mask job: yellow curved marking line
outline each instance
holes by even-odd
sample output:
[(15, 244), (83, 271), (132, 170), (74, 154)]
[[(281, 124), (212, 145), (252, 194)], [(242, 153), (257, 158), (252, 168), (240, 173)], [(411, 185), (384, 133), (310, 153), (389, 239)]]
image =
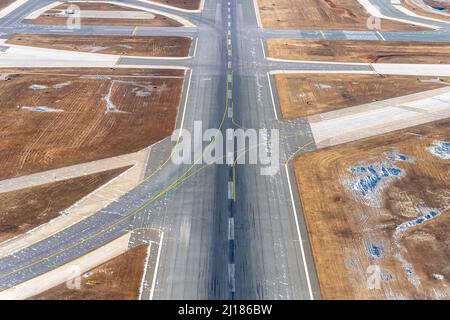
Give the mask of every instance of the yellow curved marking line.
[(302, 150), (303, 150), (307, 147), (313, 144), (312, 140), (311, 142), (308, 143), (300, 147), (286, 160), (285, 164), (286, 164), (291, 161), (293, 157), (294, 158), (296, 154), (297, 154)]
[(237, 127), (241, 129), (245, 130), (245, 128), (236, 122), (235, 118), (234, 117), (234, 102), (232, 102), (232, 117), (231, 119), (233, 124)]

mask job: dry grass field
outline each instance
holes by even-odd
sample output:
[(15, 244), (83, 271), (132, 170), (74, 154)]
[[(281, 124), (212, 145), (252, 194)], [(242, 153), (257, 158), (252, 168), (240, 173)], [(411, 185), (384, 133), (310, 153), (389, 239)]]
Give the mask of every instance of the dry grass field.
[(0, 0), (0, 10), (4, 9), (5, 8), (11, 4), (12, 3), (16, 1), (17, 0)]
[(192, 42), (191, 38), (183, 37), (142, 36), (136, 36), (132, 37), (126, 36), (102, 36), (80, 35), (55, 35), (33, 34), (15, 34), (6, 42), (12, 44), (37, 47), (85, 52), (135, 56), (162, 57), (185, 57), (189, 55), (190, 47)]
[[(83, 17), (83, 11), (97, 12), (102, 11), (108, 12), (109, 11), (120, 11), (127, 12), (135, 11), (141, 14), (147, 14), (143, 11), (139, 11), (133, 8), (115, 5), (116, 4), (110, 4), (79, 2), (71, 2), (69, 3), (64, 3), (47, 11), (32, 22), (36, 24), (53, 25), (66, 25), (68, 20), (68, 16), (62, 16), (61, 13), (71, 5), (77, 5), (80, 9), (81, 23), (85, 25), (115, 25), (138, 26), (161, 27), (177, 27), (182, 26), (182, 24), (168, 17), (156, 14), (152, 18), (132, 19), (126, 17), (122, 18), (89, 17)], [(147, 13), (149, 15), (153, 14)]]
[(46, 68), (42, 69), (0, 69), (5, 80), (0, 81), (0, 108), (1, 112), (0, 143), (0, 179), (4, 179), (138, 151), (170, 135), (174, 129), (184, 78), (184, 70), (120, 69), (65, 69)]
[(316, 74), (286, 73), (275, 75), (276, 86), (283, 117), (289, 119), (307, 116), (349, 107), (406, 95), (450, 85), (450, 78), (444, 78), (440, 79), (428, 77), (410, 76), (350, 74)]
[(101, 265), (89, 271), (82, 275), (80, 289), (68, 289), (65, 283), (44, 292), (34, 297), (29, 300), (137, 300), (139, 296), (139, 289), (143, 274), (147, 252), (147, 245), (142, 245), (132, 249)]
[(446, 120), (410, 128), (305, 154), (295, 160), (295, 170), (323, 298), (328, 299), (450, 299), (450, 188), (450, 118)]
[(194, 10), (199, 9), (200, 4), (202, 0), (151, 0), (151, 1), (159, 3), (176, 7), (189, 10)]
[(5, 193), (0, 193), (0, 242), (1, 242), (28, 231), (57, 217), (65, 209), (69, 207), (88, 194), (92, 192), (127, 169), (128, 168), (120, 168), (112, 170), (106, 171), (94, 174), (38, 186)]
[(314, 40), (292, 39), (267, 39), (268, 54), (272, 58), (294, 60), (363, 63), (413, 63), (418, 64), (422, 63), (443, 64), (448, 63), (450, 54), (450, 44), (445, 42), (437, 42), (387, 41), (341, 40)]
[[(450, 22), (450, 16), (442, 15), (444, 14), (439, 14), (439, 10), (434, 10), (437, 12), (435, 13), (434, 13), (424, 9), (416, 4), (416, 0), (401, 0), (402, 5), (409, 10), (417, 14), (418, 15), (431, 18), (438, 19)], [(436, 2), (437, 1), (426, 1), (430, 3)], [(447, 6), (450, 6), (450, 3), (448, 3)]]
[[(275, 1), (271, 0), (258, 0), (261, 19), (264, 27), (278, 29), (282, 28), (289, 29), (345, 30), (369, 30), (368, 25), (369, 13), (355, 0), (279, 0)], [(389, 20), (381, 19), (381, 31), (409, 31), (430, 30), (422, 27)]]

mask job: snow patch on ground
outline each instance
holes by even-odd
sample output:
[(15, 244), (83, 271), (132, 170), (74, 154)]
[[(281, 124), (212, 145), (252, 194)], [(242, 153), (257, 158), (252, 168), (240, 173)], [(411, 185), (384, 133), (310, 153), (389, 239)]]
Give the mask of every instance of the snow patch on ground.
[(42, 112), (57, 113), (64, 112), (64, 110), (60, 109), (53, 108), (45, 106), (32, 106), (34, 107), (26, 106), (21, 106), (20, 109)]
[(432, 146), (426, 149), (435, 156), (440, 158), (444, 160), (446, 160), (450, 159), (450, 142), (444, 141), (434, 141)]

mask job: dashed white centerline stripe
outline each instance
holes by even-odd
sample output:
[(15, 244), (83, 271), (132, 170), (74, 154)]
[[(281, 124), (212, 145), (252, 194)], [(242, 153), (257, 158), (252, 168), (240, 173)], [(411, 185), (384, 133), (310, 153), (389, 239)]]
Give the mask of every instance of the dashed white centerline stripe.
[(233, 183), (234, 182), (230, 181), (228, 183), (228, 198), (229, 200), (233, 200), (234, 196), (233, 195)]
[(230, 291), (234, 293), (235, 291), (235, 265), (234, 263), (230, 263), (229, 265), (228, 263), (228, 271), (229, 283), (229, 287)]
[(229, 218), (228, 229), (228, 240), (234, 240), (234, 218)]
[(233, 109), (230, 107), (228, 107), (228, 118), (231, 118), (229, 119), (233, 118)]
[(308, 268), (306, 261), (302, 237), (298, 221), (297, 213), (294, 200), (290, 179), (288, 167), (288, 166), (287, 162), (285, 165), (285, 169), (288, 183), (291, 200), (291, 202), (294, 214), (295, 222), (299, 240), (301, 252), (305, 274), (307, 282), (308, 289), (310, 297), (310, 300), (314, 300), (314, 298), (312, 290), (311, 285)]

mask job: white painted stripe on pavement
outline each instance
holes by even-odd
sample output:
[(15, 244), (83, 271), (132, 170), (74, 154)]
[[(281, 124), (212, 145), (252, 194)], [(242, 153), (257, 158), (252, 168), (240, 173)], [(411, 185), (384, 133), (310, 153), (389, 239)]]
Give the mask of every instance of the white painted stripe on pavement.
[(198, 42), (199, 38), (197, 37), (196, 39), (194, 52), (193, 57), (195, 57), (197, 52), (198, 44)]
[(260, 38), (262, 50), (264, 58), (265, 59), (266, 59), (266, 55), (264, 43), (262, 38), (261, 40)]
[(285, 167), (285, 169), (288, 183), (291, 200), (292, 207), (293, 209), (296, 227), (299, 240), (304, 269), (310, 298), (310, 300), (314, 300), (309, 273), (308, 268), (306, 261), (304, 249), (303, 244), (303, 240), (300, 229), (297, 215), (297, 211), (295, 205), (292, 188), (289, 174), (288, 165), (286, 162)]
[(148, 269), (149, 268), (147, 268), (150, 256), (151, 248), (153, 244), (153, 242), (150, 242), (148, 246), (147, 251), (146, 259), (144, 265), (144, 272), (142, 278), (141, 285), (139, 291), (139, 300), (142, 300), (142, 295), (145, 288), (144, 287), (148, 285), (146, 281), (146, 277)]
[(228, 183), (228, 198), (229, 200), (233, 200), (234, 196), (233, 195), (233, 183), (234, 182), (230, 181)]
[(229, 265), (228, 263), (228, 271), (229, 285), (230, 291), (234, 293), (235, 291), (235, 265), (234, 263), (230, 263)]
[(270, 73), (267, 73), (267, 75), (269, 86), (271, 97), (275, 119), (278, 120), (278, 117), (276, 108), (275, 101), (272, 88), (270, 76)]
[(376, 32), (383, 41), (386, 41), (385, 37), (380, 33), (382, 32), (377, 31)]
[(157, 257), (154, 274), (152, 282), (152, 285), (149, 300), (153, 300), (154, 293), (156, 285), (156, 282), (159, 264), (161, 251), (163, 243), (164, 233), (165, 232), (161, 232), (161, 234), (158, 251)]
[[(193, 68), (190, 72), (190, 73), (187, 90), (184, 106), (181, 123), (180, 125), (180, 129), (182, 129), (183, 129), (184, 122), (186, 110), (187, 109), (187, 105), (190, 91), (190, 87), (192, 78)], [(182, 133), (181, 130), (180, 131), (179, 138), (180, 138)]]
[(234, 240), (234, 218), (229, 218), (228, 229), (228, 240)]

